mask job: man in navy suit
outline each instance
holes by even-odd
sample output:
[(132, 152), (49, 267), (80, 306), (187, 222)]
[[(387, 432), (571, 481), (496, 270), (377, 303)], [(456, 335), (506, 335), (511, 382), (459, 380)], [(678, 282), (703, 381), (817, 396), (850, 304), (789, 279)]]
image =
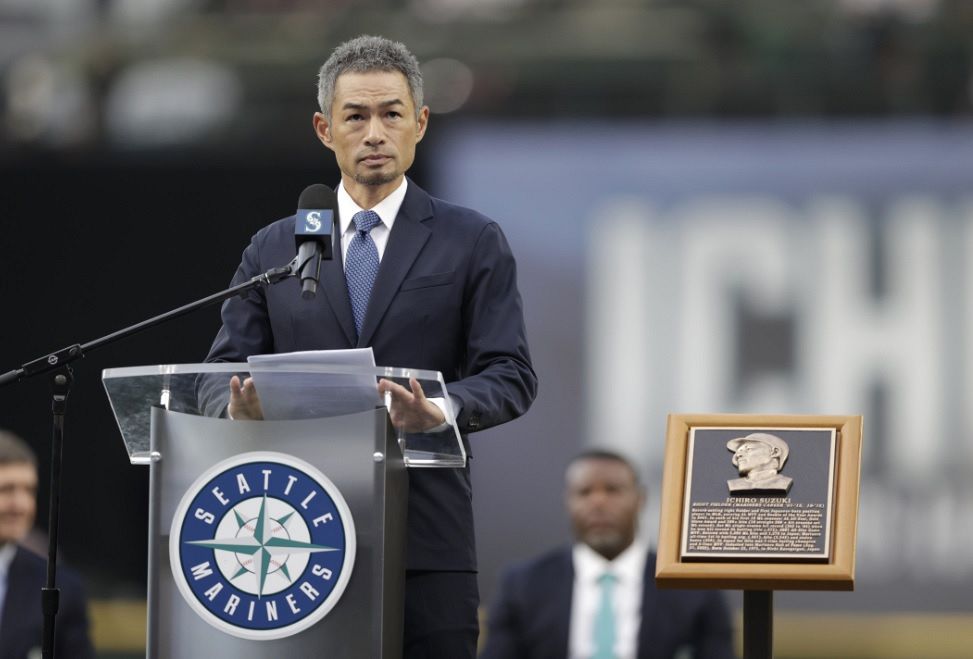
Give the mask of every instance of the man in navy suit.
[[(11, 433), (0, 430), (0, 659), (30, 659), (41, 656), (43, 621), (41, 605), (41, 590), (46, 584), (46, 560), (18, 544), (24, 540), (33, 526), (36, 509), (37, 469), (35, 456), (27, 444)], [(88, 634), (88, 623), (83, 590), (77, 575), (59, 565), (57, 573), (60, 599), (55, 629), (55, 654), (59, 657), (86, 659), (93, 657), (93, 650)]]
[[(379, 392), (392, 394), (391, 422), (410, 432), (432, 430), (453, 416), (464, 434), (504, 423), (523, 414), (534, 399), (537, 385), (528, 350), (514, 258), (498, 224), (476, 212), (432, 197), (405, 177), (428, 125), (429, 109), (422, 104), (422, 82), (417, 61), (403, 45), (378, 37), (363, 36), (338, 46), (319, 73), (319, 106), (312, 121), (317, 138), (334, 153), (343, 177), (337, 189), (340, 243), (333, 260), (322, 262), (319, 294), (312, 300), (303, 300), (295, 280), (224, 303), (221, 327), (206, 361), (243, 361), (250, 355), (307, 350), (372, 347), (377, 364), (442, 371), (447, 384), (448, 399), (427, 398), (416, 380), (408, 388), (383, 379)], [(456, 658), (475, 657), (478, 601), (469, 467), (411, 470), (408, 506), (405, 621), (405, 657)], [(290, 261), (294, 254), (294, 218), (287, 218), (260, 230), (244, 253), (234, 284)], [(260, 404), (251, 380), (230, 380), (229, 416), (236, 419), (261, 418)]]
[(489, 614), (486, 644), (481, 659), (664, 659), (689, 656), (699, 659), (732, 659), (731, 624), (720, 592), (657, 590), (654, 584), (655, 556), (637, 537), (637, 519), (646, 498), (633, 465), (617, 453), (597, 450), (583, 453), (571, 461), (566, 472), (566, 503), (576, 538), (575, 546), (556, 549), (506, 571)]

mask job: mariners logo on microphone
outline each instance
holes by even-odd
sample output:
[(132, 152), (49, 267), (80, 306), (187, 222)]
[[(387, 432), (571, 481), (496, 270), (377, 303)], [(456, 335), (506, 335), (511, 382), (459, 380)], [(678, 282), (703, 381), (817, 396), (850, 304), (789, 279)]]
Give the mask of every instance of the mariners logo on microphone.
[(230, 635), (253, 640), (279, 639), (299, 632), (321, 620), (337, 604), (351, 576), (356, 550), (354, 523), (347, 505), (334, 483), (310, 464), (288, 455), (272, 452), (251, 452), (228, 459), (206, 470), (182, 497), (173, 520), (170, 537), (170, 563), (176, 583), (187, 603), (208, 623)]
[(316, 233), (321, 229), (320, 211), (312, 211), (307, 214), (305, 221), (307, 226), (309, 230)]
[(333, 220), (333, 212), (330, 210), (315, 210), (299, 209), (297, 214), (296, 235), (325, 235), (330, 234), (331, 223)]

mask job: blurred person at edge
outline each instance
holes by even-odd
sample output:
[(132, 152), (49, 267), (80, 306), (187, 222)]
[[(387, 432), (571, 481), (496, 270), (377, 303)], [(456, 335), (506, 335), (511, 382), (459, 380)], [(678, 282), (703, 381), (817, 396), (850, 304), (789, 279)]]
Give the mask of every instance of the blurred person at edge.
[(637, 535), (638, 518), (647, 497), (632, 463), (619, 454), (603, 450), (590, 450), (571, 459), (565, 474), (565, 501), (575, 537), (574, 545), (557, 548), (506, 570), (489, 615), (483, 659), (669, 659), (689, 656), (699, 659), (732, 659), (732, 624), (721, 594), (713, 590), (657, 590), (654, 583), (655, 555)]
[[(38, 478), (36, 456), (24, 441), (12, 433), (0, 429), (0, 659), (40, 659), (42, 652), (43, 616), (41, 602), (41, 590), (46, 584), (46, 560), (20, 544), (26, 539), (34, 524)], [(95, 654), (90, 640), (85, 598), (79, 576), (59, 564), (57, 571), (57, 586), (60, 591), (59, 605), (55, 627), (55, 656), (73, 659), (91, 659)]]

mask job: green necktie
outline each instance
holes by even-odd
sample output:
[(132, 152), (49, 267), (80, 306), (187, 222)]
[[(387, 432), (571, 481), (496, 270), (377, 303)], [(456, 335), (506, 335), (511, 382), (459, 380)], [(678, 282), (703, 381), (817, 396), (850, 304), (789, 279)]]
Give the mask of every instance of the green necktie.
[(613, 603), (613, 591), (617, 579), (613, 574), (605, 573), (598, 578), (601, 594), (599, 607), (594, 622), (594, 643), (595, 649), (592, 659), (615, 659), (614, 648), (616, 636), (616, 627)]

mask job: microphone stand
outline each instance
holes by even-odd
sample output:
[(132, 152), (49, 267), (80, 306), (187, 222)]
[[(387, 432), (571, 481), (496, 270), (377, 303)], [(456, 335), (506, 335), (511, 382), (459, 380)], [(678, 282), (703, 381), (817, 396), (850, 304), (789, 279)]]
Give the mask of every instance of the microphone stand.
[(55, 621), (59, 606), (59, 589), (55, 586), (61, 471), (66, 405), (73, 379), (70, 363), (84, 357), (86, 353), (141, 331), (203, 308), (246, 293), (261, 286), (270, 286), (299, 273), (308, 262), (299, 263), (296, 257), (288, 265), (271, 269), (245, 282), (84, 344), (75, 344), (25, 363), (21, 367), (0, 375), (0, 387), (31, 377), (54, 371), (52, 400), (53, 432), (51, 451), (49, 532), (46, 585), (42, 590), (43, 629), (42, 646), (42, 659), (54, 659)]

